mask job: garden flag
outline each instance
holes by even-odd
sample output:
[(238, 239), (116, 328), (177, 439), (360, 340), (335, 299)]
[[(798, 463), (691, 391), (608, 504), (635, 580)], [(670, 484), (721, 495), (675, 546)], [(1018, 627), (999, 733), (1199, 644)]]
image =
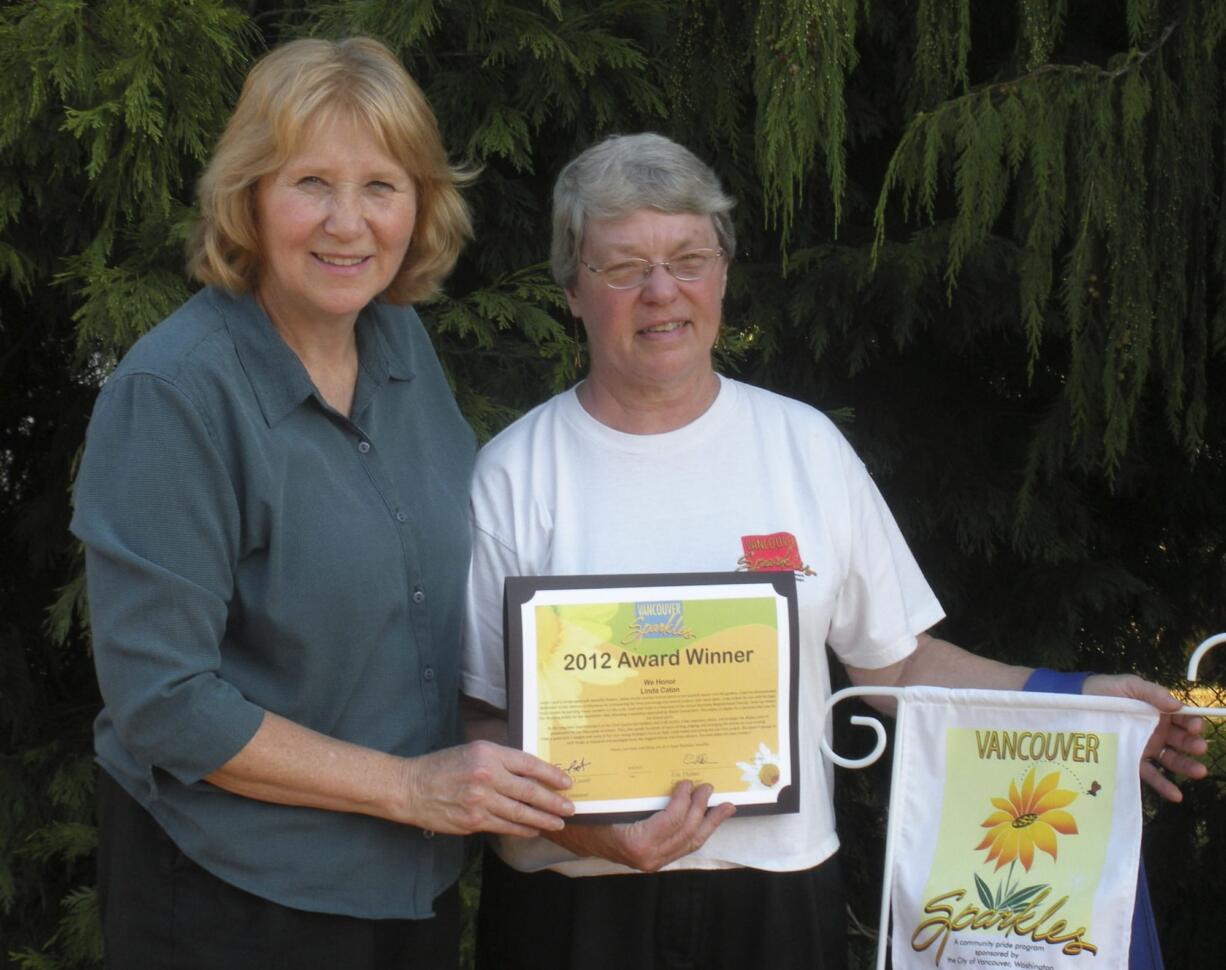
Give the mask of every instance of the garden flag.
[(897, 970), (940, 967), (1023, 970), (1126, 970), (1142, 823), (1138, 767), (1144, 746), (1158, 720), (1151, 706), (1126, 699), (994, 691), (909, 688), (898, 708), (895, 789), (891, 797), (892, 967)]

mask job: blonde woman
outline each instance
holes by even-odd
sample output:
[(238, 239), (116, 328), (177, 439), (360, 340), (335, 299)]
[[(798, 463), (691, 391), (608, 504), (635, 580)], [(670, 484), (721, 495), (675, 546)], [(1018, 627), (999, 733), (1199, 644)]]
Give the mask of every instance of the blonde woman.
[(100, 818), (99, 891), (108, 966), (119, 968), (456, 967), (461, 836), (478, 830), (524, 836), (560, 828), (569, 810), (563, 773), (523, 753), (486, 743), (458, 745), (457, 654), (470, 540), (467, 499), (474, 445), (411, 303), (435, 291), (470, 232), (468, 216), (427, 100), (396, 59), (376, 41), (296, 40), (256, 64), (200, 185), (201, 219), (190, 252), (190, 270), (205, 287), (137, 343), (106, 382), (95, 407), (78, 482), (73, 530), (85, 545), (95, 658), (104, 706), (96, 722)]

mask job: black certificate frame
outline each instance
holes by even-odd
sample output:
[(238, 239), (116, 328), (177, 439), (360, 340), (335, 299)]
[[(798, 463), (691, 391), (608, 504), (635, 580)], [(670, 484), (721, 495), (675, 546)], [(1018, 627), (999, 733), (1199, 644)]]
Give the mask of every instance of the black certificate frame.
[[(794, 813), (799, 811), (800, 783), (798, 716), (799, 628), (795, 574), (789, 571), (601, 574), (555, 576), (508, 576), (504, 585), (504, 653), (507, 687), (509, 742), (513, 746), (524, 750), (525, 719), (536, 714), (525, 709), (523, 668), (524, 632), (522, 608), (542, 590), (601, 591), (635, 588), (657, 588), (675, 598), (679, 589), (723, 585), (767, 586), (786, 603), (788, 664), (787, 669), (787, 740), (790, 759), (791, 783), (780, 788), (774, 800), (737, 805), (737, 817)], [(635, 821), (649, 816), (657, 810), (587, 811), (577, 802), (578, 811), (570, 823), (602, 823)], [(721, 803), (720, 792), (712, 794), (711, 804)]]

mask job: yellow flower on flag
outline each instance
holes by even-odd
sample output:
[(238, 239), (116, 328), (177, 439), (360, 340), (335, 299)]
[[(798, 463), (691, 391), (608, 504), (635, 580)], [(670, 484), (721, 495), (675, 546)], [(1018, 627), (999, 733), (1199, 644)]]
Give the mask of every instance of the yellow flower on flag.
[(1057, 834), (1072, 835), (1079, 833), (1072, 814), (1062, 810), (1077, 797), (1077, 792), (1058, 788), (1059, 772), (1051, 772), (1035, 785), (1035, 769), (1031, 768), (1025, 777), (1019, 793), (1015, 782), (1010, 781), (1008, 799), (992, 797), (991, 801), (997, 809), (981, 824), (988, 832), (976, 850), (988, 849), (987, 863), (995, 860), (997, 870), (1017, 859), (1028, 872), (1032, 864), (1036, 847), (1049, 854), (1055, 860), (1057, 856)]

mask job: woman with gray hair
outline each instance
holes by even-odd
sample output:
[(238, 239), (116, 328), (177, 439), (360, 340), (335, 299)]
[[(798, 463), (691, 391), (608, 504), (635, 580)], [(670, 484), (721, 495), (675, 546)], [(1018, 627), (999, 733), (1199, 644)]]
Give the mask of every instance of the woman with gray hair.
[(96, 667), (104, 705), (95, 725), (99, 805), (98, 894), (107, 966), (125, 970), (264, 970), (274, 967), (383, 970), (400, 966), (454, 970), (459, 960), (459, 876), (465, 834), (483, 830), (526, 836), (561, 826), (571, 804), (557, 792), (569, 779), (553, 767), (512, 748), (458, 743), (457, 654), (470, 542), (466, 501), (474, 444), (412, 303), (436, 291), (470, 232), (460, 173), (449, 166), (434, 116), (423, 94), (391, 52), (373, 39), (297, 40), (271, 51), (253, 68), (200, 186), (201, 216), (188, 258), (201, 290), (136, 343), (106, 382), (94, 410), (77, 484), (73, 530), (84, 544)]
[[(487, 970), (699, 968), (827, 970), (846, 966), (844, 915), (829, 767), (819, 756), (820, 715), (830, 690), (827, 644), (855, 684), (885, 686), (920, 684), (1021, 689), (1035, 672), (978, 657), (926, 633), (944, 614), (858, 456), (829, 420), (811, 407), (716, 374), (711, 360), (734, 243), (729, 200), (713, 171), (682, 146), (655, 134), (610, 137), (577, 156), (559, 175), (554, 194), (552, 269), (587, 337), (591, 367), (583, 382), (531, 411), (490, 442), (478, 455), (473, 488), (474, 547), (460, 676), (470, 736), (502, 737), (507, 700), (502, 628), (504, 579), (510, 575), (636, 574), (785, 569), (798, 572), (800, 809), (794, 814), (734, 818), (731, 804), (710, 805), (711, 786), (680, 781), (662, 811), (630, 825), (572, 824), (541, 839), (499, 838), (486, 856), (478, 931), (478, 965)], [(1164, 716), (1146, 753), (1166, 753), (1166, 766), (1197, 777), (1205, 769), (1188, 756), (1204, 752), (1197, 721)], [(1139, 697), (1169, 713), (1180, 706), (1167, 692), (1134, 676), (1087, 678), (1086, 691)], [(1163, 795), (1178, 799), (1178, 789), (1150, 764), (1141, 775)], [(764, 558), (753, 553), (766, 538), (785, 554)]]

